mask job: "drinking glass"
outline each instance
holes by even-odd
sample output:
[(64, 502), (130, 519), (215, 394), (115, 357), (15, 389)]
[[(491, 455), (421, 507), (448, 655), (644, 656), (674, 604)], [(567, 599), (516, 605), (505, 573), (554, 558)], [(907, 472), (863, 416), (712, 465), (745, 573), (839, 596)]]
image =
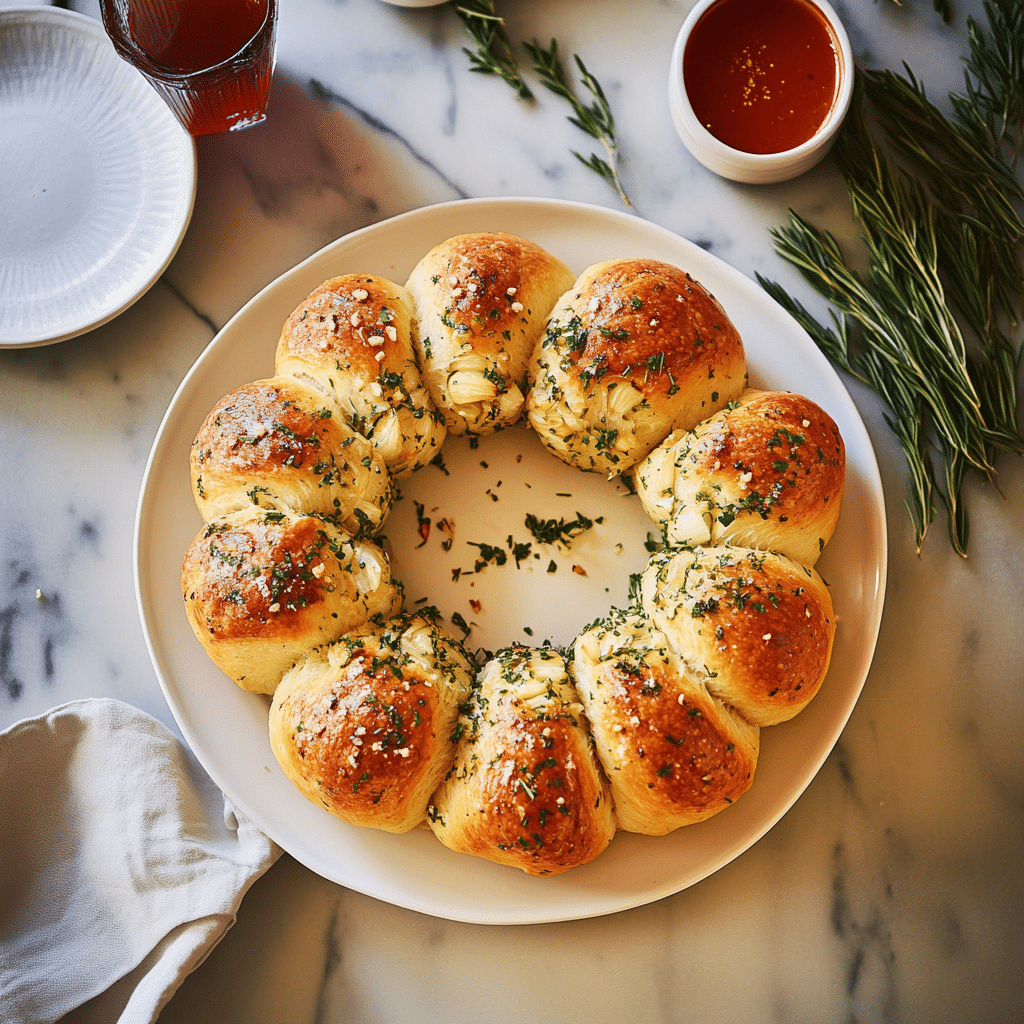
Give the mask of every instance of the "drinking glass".
[(275, 61), (277, 0), (99, 0), (103, 24), (119, 55), (145, 75), (193, 136), (246, 128), (264, 121)]

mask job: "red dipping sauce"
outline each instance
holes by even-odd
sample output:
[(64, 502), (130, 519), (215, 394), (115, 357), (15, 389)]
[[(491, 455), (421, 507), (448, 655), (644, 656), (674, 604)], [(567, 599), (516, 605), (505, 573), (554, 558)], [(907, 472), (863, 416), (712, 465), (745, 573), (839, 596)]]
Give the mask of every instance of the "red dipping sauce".
[(823, 14), (807, 0), (718, 0), (696, 21), (683, 56), (684, 86), (696, 117), (709, 132), (731, 148), (750, 153), (765, 154), (783, 152), (809, 141), (823, 125), (834, 105), (840, 74), (839, 46)]

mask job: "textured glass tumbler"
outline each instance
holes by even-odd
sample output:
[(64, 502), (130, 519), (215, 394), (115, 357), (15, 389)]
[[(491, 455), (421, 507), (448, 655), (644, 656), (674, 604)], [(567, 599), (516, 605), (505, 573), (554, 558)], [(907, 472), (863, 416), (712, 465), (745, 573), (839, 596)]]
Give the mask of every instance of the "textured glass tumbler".
[(186, 128), (194, 136), (242, 129), (265, 120), (275, 60), (277, 0), (99, 0), (104, 27), (119, 55), (143, 73)]

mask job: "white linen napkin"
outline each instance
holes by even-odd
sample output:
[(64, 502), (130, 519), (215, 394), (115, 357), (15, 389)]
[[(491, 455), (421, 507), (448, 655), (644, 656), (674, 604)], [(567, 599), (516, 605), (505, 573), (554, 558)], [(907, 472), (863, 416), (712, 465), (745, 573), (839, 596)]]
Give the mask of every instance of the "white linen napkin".
[(252, 883), (280, 856), (280, 849), (233, 809), (191, 754), (161, 723), (127, 704), (105, 698), (68, 703), (0, 733), (0, 1018), (12, 1024), (97, 1021), (136, 1024), (153, 1021), (187, 974), (201, 963), (234, 922), (241, 899)]

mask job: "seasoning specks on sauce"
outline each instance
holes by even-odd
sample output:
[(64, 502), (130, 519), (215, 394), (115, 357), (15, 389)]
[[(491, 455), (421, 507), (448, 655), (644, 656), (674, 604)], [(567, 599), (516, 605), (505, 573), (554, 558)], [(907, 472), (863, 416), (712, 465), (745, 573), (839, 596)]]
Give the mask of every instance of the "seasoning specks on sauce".
[(815, 135), (832, 109), (838, 80), (838, 47), (825, 18), (806, 0), (719, 0), (700, 17), (692, 32), (683, 59), (684, 84), (696, 117), (711, 134), (732, 148), (751, 153), (776, 153), (797, 147)]

